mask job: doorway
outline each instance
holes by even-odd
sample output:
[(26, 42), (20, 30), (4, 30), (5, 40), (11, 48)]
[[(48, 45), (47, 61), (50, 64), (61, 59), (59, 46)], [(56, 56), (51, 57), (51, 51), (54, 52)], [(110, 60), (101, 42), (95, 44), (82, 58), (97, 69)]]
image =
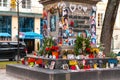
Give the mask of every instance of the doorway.
[(28, 52), (28, 54), (32, 53), (32, 51), (34, 51), (35, 40), (33, 39), (24, 39), (24, 41), (26, 44)]

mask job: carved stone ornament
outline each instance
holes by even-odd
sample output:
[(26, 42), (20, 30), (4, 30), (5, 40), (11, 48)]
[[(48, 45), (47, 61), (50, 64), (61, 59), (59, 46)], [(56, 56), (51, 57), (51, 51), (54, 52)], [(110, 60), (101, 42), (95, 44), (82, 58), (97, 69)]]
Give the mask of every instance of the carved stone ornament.
[(78, 5), (78, 7), (77, 7), (80, 12), (82, 9), (82, 5)]
[(69, 7), (71, 12), (74, 12), (76, 9), (76, 5), (74, 4), (70, 4), (70, 6)]
[(83, 11), (86, 12), (87, 11), (87, 7), (82, 7)]
[(95, 12), (97, 10), (96, 6), (92, 6), (92, 8)]
[(58, 3), (58, 7), (62, 7), (63, 9), (66, 8), (66, 4), (64, 2), (62, 3)]

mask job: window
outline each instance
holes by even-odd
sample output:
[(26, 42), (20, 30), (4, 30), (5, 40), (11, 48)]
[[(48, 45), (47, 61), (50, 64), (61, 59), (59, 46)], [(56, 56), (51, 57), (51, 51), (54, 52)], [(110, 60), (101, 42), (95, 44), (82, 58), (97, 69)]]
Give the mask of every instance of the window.
[(7, 0), (3, 0), (3, 6), (7, 7)]
[(34, 18), (26, 17), (21, 17), (19, 18), (20, 28), (20, 32), (27, 32), (35, 30), (34, 29)]
[(22, 8), (30, 9), (31, 7), (31, 0), (22, 0)]
[[(0, 33), (6, 33), (11, 34), (11, 16), (0, 16)], [(5, 35), (1, 35), (3, 36), (0, 36), (0, 41), (3, 40), (3, 41), (8, 40), (6, 41), (11, 40), (11, 37), (6, 37)]]
[(5, 7), (7, 7), (7, 2), (9, 1), (5, 0), (0, 0), (0, 6)]
[(0, 6), (2, 6), (2, 0), (0, 0)]
[(11, 16), (0, 16), (0, 33), (7, 33), (11, 34)]
[(98, 13), (98, 26), (102, 26), (103, 22), (103, 13)]

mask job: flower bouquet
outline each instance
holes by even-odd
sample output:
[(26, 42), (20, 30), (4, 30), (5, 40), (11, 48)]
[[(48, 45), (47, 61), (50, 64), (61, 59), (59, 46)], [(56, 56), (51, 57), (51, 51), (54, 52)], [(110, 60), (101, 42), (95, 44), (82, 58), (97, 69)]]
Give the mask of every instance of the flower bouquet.
[(28, 60), (28, 65), (31, 67), (33, 67), (35, 63), (35, 58), (28, 58), (27, 62)]
[(42, 67), (43, 61), (42, 59), (37, 59), (35, 62), (35, 64), (39, 66), (40, 67)]
[(51, 47), (46, 47), (46, 49), (45, 49), (47, 54), (52, 55), (52, 58), (58, 58), (59, 54), (58, 51), (59, 53), (59, 47), (57, 46), (53, 46)]

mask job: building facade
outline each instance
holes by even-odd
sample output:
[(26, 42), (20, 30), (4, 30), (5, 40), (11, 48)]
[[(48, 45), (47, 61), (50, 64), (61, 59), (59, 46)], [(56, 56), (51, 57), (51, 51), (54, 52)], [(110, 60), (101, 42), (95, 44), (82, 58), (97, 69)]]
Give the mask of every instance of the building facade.
[[(41, 24), (40, 20), (43, 10), (43, 6), (37, 1), (39, 0), (18, 0), (17, 1), (16, 3), (15, 0), (0, 0), (0, 41), (17, 41), (17, 37), (16, 37), (18, 34), (18, 17), (17, 13), (18, 11), (17, 7), (19, 6), (19, 25), (20, 32), (35, 32), (39, 34), (40, 34), (41, 30)], [(103, 21), (105, 13), (105, 11), (107, 4), (107, 0), (103, 0), (106, 2), (102, 2), (102, 1), (97, 3), (96, 5), (97, 9), (96, 14), (96, 31), (97, 41), (95, 42), (99, 43), (100, 42), (100, 38), (102, 26)], [(120, 9), (119, 7), (118, 13), (114, 27), (114, 31), (112, 40), (111, 44), (112, 42), (112, 48), (115, 49), (120, 49), (120, 40), (119, 42), (120, 36), (119, 32), (120, 30)], [(27, 44), (27, 45), (31, 51), (33, 50), (37, 50), (37, 43), (40, 43), (40, 39), (24, 39), (24, 40)], [(19, 5), (18, 5), (17, 6), (18, 1), (19, 1)], [(3, 36), (3, 33), (7, 33), (9, 34), (4, 34)], [(21, 38), (20, 40), (22, 40)]]
[[(40, 20), (43, 9), (43, 6), (39, 4), (38, 0), (0, 0), (0, 41), (17, 41), (18, 29), (18, 22), (19, 24), (19, 31), (22, 32), (34, 32), (40, 34)], [(40, 40), (38, 39), (24, 39), (24, 40), (26, 43), (28, 47), (28, 49), (32, 51), (32, 50), (36, 50), (37, 48), (37, 43), (40, 43)], [(18, 15), (19, 17), (19, 22), (18, 19)], [(21, 38), (20, 40), (22, 40)]]
[[(107, 4), (107, 0), (103, 0), (105, 1), (98, 2), (96, 6), (97, 6), (96, 20), (96, 31), (97, 39), (97, 43), (100, 43), (100, 38), (102, 26), (104, 17)], [(111, 44), (112, 44), (111, 48), (114, 49), (120, 49), (120, 45), (119, 47), (120, 43), (120, 32), (119, 34), (120, 30), (120, 7), (119, 7), (116, 19), (114, 27), (113, 35)]]

